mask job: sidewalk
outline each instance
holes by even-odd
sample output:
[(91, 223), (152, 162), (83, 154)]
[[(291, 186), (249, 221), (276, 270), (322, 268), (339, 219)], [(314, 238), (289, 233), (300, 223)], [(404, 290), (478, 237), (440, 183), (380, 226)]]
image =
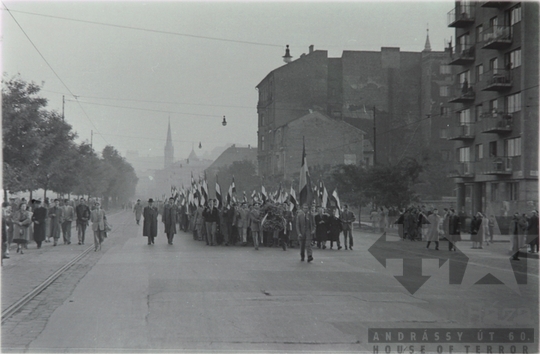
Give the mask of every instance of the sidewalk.
[[(61, 236), (57, 246), (53, 246), (53, 242), (47, 243), (43, 243), (41, 249), (37, 249), (36, 243), (32, 241), (28, 245), (28, 249), (24, 249), (24, 254), (16, 253), (16, 244), (13, 244), (10, 253), (10, 259), (3, 259), (2, 276), (1, 307), (3, 311), (39, 285), (55, 272), (76, 257), (85, 251), (88, 247), (92, 247), (93, 241), (93, 233), (91, 227), (87, 227), (85, 238), (85, 245), (78, 245), (78, 237), (74, 226), (72, 232), (70, 245), (64, 245)], [(111, 223), (114, 225), (115, 217), (122, 214), (117, 211), (111, 211), (109, 215)]]

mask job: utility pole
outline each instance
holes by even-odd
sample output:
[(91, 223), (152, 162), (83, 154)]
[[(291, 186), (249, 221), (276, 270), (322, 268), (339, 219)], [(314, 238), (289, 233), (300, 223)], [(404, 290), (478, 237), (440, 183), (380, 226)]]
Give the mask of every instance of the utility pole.
[(93, 148), (93, 130), (91, 130), (91, 148)]
[(64, 122), (65, 119), (64, 111), (65, 105), (65, 97), (63, 94), (62, 99), (62, 118)]
[(375, 166), (377, 162), (376, 153), (377, 153), (376, 148), (376, 110), (374, 105), (373, 110), (373, 149), (374, 153), (373, 158), (373, 165)]

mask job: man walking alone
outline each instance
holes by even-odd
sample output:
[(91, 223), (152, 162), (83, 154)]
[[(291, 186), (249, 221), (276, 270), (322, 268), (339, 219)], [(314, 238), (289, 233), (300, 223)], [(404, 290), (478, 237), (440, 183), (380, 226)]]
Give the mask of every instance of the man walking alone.
[(296, 227), (298, 236), (300, 243), (300, 249), (301, 261), (304, 261), (305, 257), (306, 249), (307, 247), (307, 253), (308, 257), (307, 261), (310, 262), (313, 260), (311, 243), (315, 232), (315, 223), (313, 215), (309, 211), (308, 205), (304, 203), (303, 209), (298, 212), (296, 220)]

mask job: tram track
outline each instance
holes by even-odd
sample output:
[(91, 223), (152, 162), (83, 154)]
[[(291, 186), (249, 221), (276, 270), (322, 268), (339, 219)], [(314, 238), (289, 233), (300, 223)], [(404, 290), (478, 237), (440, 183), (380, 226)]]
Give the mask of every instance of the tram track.
[[(32, 290), (26, 294), (14, 303), (2, 311), (1, 318), (1, 323), (3, 324), (10, 318), (19, 311), (27, 304), (33, 299), (46, 289), (52, 284), (71, 267), (76, 264), (87, 255), (89, 254), (94, 247), (94, 244), (90, 244), (86, 249), (57, 270), (51, 275)], [(112, 216), (117, 215), (122, 213), (124, 211), (119, 211), (109, 215)]]

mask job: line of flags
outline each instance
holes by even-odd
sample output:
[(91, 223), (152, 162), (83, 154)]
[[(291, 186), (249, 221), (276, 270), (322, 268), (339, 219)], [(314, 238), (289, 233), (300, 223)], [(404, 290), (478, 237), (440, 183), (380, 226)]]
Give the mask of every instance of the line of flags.
[[(270, 200), (279, 203), (289, 202), (291, 211), (305, 204), (310, 205), (314, 204), (327, 208), (333, 205), (337, 206), (336, 214), (341, 210), (341, 205), (337, 190), (329, 194), (323, 181), (318, 184), (312, 185), (311, 178), (308, 168), (305, 147), (305, 141), (303, 141), (302, 158), (300, 170), (299, 193), (298, 198), (295, 189), (292, 184), (288, 193), (282, 188), (281, 182), (276, 192), (268, 193), (264, 185), (261, 185), (260, 193), (255, 190), (251, 193), (251, 199), (264, 202)], [(205, 172), (203, 177), (196, 181), (192, 171), (191, 176), (191, 185), (186, 189), (183, 184), (179, 190), (176, 186), (171, 186), (171, 196), (180, 201), (181, 205), (187, 205), (195, 207), (206, 205), (209, 199), (209, 191)], [(216, 173), (215, 192), (215, 198), (217, 201), (217, 208), (234, 203), (238, 203), (236, 196), (236, 188), (234, 176), (225, 196), (219, 183), (218, 175)], [(241, 202), (248, 202), (248, 198), (244, 190)]]

